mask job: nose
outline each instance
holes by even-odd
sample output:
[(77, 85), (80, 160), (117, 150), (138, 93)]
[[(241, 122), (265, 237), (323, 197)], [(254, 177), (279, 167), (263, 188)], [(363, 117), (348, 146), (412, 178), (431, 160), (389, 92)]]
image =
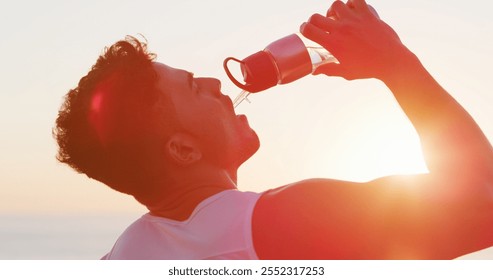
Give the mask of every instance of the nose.
[(205, 92), (209, 92), (216, 97), (222, 97), (223, 95), (221, 91), (221, 83), (218, 79), (214, 78), (205, 77), (203, 78), (197, 78), (196, 82), (199, 86), (201, 88), (205, 90)]
[(221, 87), (221, 81), (215, 78), (205, 77), (199, 77), (201, 78), (196, 78), (196, 82), (200, 84), (203, 87), (215, 90), (220, 91)]

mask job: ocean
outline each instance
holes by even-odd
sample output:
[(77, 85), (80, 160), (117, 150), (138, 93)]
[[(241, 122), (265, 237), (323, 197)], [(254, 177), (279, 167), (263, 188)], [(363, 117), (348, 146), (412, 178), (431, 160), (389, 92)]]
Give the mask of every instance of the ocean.
[(97, 215), (93, 214), (85, 215), (0, 215), (0, 260), (97, 260), (106, 254), (112, 247), (118, 237), (128, 225), (141, 216), (141, 214), (111, 214)]
[[(119, 236), (129, 225), (143, 214), (128, 213), (124, 214), (110, 214), (98, 215), (94, 214), (80, 215), (0, 215), (0, 260), (98, 260), (110, 250)], [(458, 258), (465, 260), (493, 260), (493, 246), (484, 250)]]

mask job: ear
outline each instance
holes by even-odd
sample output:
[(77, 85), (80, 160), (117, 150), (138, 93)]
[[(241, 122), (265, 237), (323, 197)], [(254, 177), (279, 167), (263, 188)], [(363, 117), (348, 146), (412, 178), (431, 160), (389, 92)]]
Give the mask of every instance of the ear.
[(165, 147), (167, 156), (175, 163), (179, 165), (189, 165), (194, 163), (198, 161), (202, 158), (202, 153), (196, 140), (191, 136), (187, 134), (181, 133), (174, 133), (167, 142)]

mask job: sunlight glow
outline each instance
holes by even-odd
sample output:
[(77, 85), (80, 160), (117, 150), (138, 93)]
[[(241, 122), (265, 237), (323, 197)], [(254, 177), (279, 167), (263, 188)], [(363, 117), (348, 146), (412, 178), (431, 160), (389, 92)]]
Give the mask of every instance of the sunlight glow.
[[(426, 165), (423, 160), (423, 156), (419, 142), (416, 138), (404, 137), (399, 139), (399, 141), (386, 141), (378, 143), (367, 143), (370, 145), (377, 145), (381, 147), (378, 152), (378, 157), (376, 163), (376, 170), (378, 173), (397, 174), (415, 174), (428, 172)], [(388, 130), (387, 132), (382, 131), (382, 135), (389, 134)], [(376, 141), (372, 139), (368, 141)]]
[[(375, 105), (377, 108), (366, 114), (366, 123), (363, 127), (356, 125), (362, 121), (357, 118), (349, 120), (349, 127), (339, 137), (343, 143), (338, 143), (340, 149), (342, 149), (337, 156), (345, 170), (341, 170), (345, 173), (344, 179), (359, 181), (366, 181), (385, 176), (394, 175), (420, 174), (429, 172), (424, 161), (419, 138), (416, 132), (410, 127), (410, 123), (403, 118), (395, 117), (389, 118), (388, 113), (384, 110), (378, 110), (379, 105)], [(350, 127), (353, 121), (355, 128)], [(386, 106), (381, 105), (383, 109)]]

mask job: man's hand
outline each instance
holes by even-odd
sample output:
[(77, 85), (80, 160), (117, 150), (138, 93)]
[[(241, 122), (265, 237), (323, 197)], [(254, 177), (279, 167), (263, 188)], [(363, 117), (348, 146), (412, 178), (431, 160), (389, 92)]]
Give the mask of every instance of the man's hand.
[(327, 16), (316, 14), (312, 15), (308, 21), (301, 26), (300, 30), (303, 35), (323, 46), (337, 58), (340, 64), (331, 63), (323, 65), (316, 69), (314, 74), (324, 74), (332, 76), (340, 76), (348, 80), (370, 78), (385, 79), (387, 73), (391, 73), (397, 60), (402, 60), (409, 52), (401, 42), (395, 31), (379, 18), (374, 9), (363, 0), (350, 0), (345, 4), (341, 1), (335, 1), (327, 12)]

